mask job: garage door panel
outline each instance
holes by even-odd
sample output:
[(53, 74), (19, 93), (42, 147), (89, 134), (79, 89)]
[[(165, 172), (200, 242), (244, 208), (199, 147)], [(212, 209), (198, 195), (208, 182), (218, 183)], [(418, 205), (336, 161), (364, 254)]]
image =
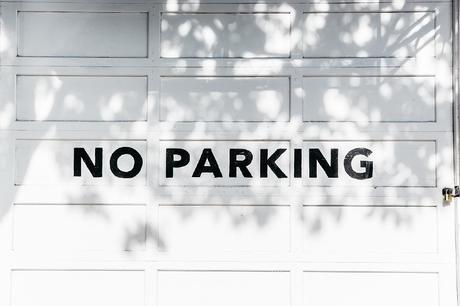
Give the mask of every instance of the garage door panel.
[(303, 305), (319, 306), (340, 305), (348, 306), (367, 305), (371, 304), (376, 306), (393, 305), (397, 306), (401, 305), (423, 305), (430, 306), (439, 305), (438, 288), (438, 274), (434, 273), (408, 273), (388, 272), (384, 273), (374, 272), (304, 272), (303, 279), (303, 284), (304, 298)]
[(147, 109), (148, 81), (147, 76), (101, 76), (81, 75), (77, 76), (65, 75), (40, 75), (18, 75), (16, 81), (16, 94), (17, 120), (23, 121), (147, 121)]
[[(16, 251), (51, 252), (49, 253), (76, 251), (121, 251), (144, 250), (146, 245), (146, 207), (141, 205), (130, 205), (72, 204), (68, 205), (52, 204), (15, 204), (13, 222), (13, 249)], [(137, 241), (133, 244), (128, 235), (134, 232), (138, 232)]]
[(121, 306), (123, 305), (144, 306), (144, 271), (133, 271), (115, 270), (111, 271), (93, 270), (12, 270), (11, 290), (12, 294), (11, 301), (11, 306), (24, 306), (28, 305), (45, 306), (55, 306), (62, 305), (77, 306), (86, 305), (90, 306), (107, 305)]
[(123, 57), (144, 58), (148, 56), (148, 14), (144, 12), (124, 12), (120, 13), (106, 12), (60, 12), (20, 11), (17, 16), (18, 22), (18, 56), (49, 57)]
[(438, 223), (436, 207), (423, 207), (415, 206), (411, 207), (395, 206), (304, 206), (302, 214), (303, 240), (303, 250), (307, 256), (325, 254), (355, 254), (361, 256), (365, 254), (377, 254), (438, 253)]
[[(289, 77), (265, 77), (217, 76), (215, 77), (161, 77), (160, 112), (160, 119), (169, 122), (192, 121), (220, 121), (243, 122), (274, 121), (285, 121), (289, 120), (290, 96), (290, 86)], [(179, 92), (177, 88), (184, 88)]]
[(224, 306), (243, 305), (241, 306), (258, 305), (284, 305), (289, 304), (289, 272), (251, 271), (159, 271), (158, 280), (158, 288), (159, 294), (158, 305), (163, 306), (173, 306), (180, 305), (185, 303), (191, 306), (209, 306), (218, 304)]
[[(96, 141), (74, 140), (16, 140), (15, 163), (15, 185), (54, 185), (58, 184), (89, 185), (146, 185), (146, 166), (144, 162), (138, 175), (132, 179), (128, 179), (117, 177), (111, 172), (110, 163), (110, 159), (114, 151), (125, 146), (129, 146), (135, 149), (142, 156), (146, 157), (146, 143), (142, 141)], [(95, 148), (102, 148), (103, 152), (102, 167), (102, 177), (93, 177), (88, 168), (82, 160), (81, 165), (81, 176), (76, 176), (74, 170), (73, 164), (74, 158), (74, 148), (84, 148), (87, 153), (90, 157), (92, 162), (95, 162)], [(124, 171), (130, 171), (133, 167), (134, 162), (132, 157), (128, 155), (124, 155), (119, 158), (117, 163), (119, 168)]]
[(335, 121), (368, 122), (431, 122), (436, 121), (435, 76), (398, 76), (394, 75), (388, 76), (383, 75), (377, 76), (353, 76), (325, 76), (317, 77), (304, 76), (303, 81), (303, 88), (305, 92), (303, 103), (303, 121)]
[[(220, 13), (170, 13), (162, 12), (161, 17), (161, 57), (168, 58), (249, 58), (272, 57), (290, 57), (290, 13), (264, 13), (248, 12), (242, 13), (228, 12), (224, 14)], [(240, 43), (244, 41), (244, 47)]]
[(159, 236), (161, 240), (160, 250), (167, 253), (188, 254), (197, 253), (206, 254), (233, 253), (231, 254), (259, 252), (287, 253), (290, 248), (290, 217), (289, 206), (237, 205), (160, 205), (159, 212)]
[(431, 57), (435, 56), (436, 15), (434, 11), (422, 11), (390, 12), (360, 11), (304, 12), (303, 43), (303, 57), (309, 57)]

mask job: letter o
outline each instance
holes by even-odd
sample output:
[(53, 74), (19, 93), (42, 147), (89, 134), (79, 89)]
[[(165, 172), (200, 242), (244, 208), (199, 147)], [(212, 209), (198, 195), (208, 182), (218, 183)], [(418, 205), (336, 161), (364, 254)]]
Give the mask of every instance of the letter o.
[[(116, 177), (123, 178), (132, 178), (136, 176), (141, 170), (143, 165), (143, 160), (141, 155), (134, 149), (130, 147), (121, 147), (114, 151), (110, 159), (110, 168), (112, 172)], [(126, 154), (131, 155), (134, 161), (133, 168), (129, 171), (122, 171), (118, 166), (118, 160), (121, 156)]]

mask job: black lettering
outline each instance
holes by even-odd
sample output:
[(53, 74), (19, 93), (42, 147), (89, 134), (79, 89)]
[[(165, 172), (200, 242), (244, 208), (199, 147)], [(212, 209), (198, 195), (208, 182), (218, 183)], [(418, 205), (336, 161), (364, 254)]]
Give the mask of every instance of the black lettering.
[[(167, 148), (166, 151), (166, 178), (172, 178), (173, 176), (173, 169), (186, 166), (189, 163), (190, 159), (190, 155), (186, 150), (178, 148)], [(180, 159), (176, 161), (174, 158), (175, 154), (176, 155), (180, 156)]]
[(301, 178), (302, 176), (302, 149), (294, 149), (294, 177), (297, 178)]
[(338, 178), (338, 149), (330, 149), (331, 155), (331, 160), (330, 165), (327, 161), (319, 149), (315, 148), (311, 148), (313, 149), (309, 149), (309, 177), (313, 178), (317, 178), (317, 164), (319, 164), (329, 178)]
[(261, 157), (260, 162), (260, 175), (263, 179), (264, 178), (268, 177), (268, 167), (271, 167), (270, 168), (275, 175), (279, 178), (285, 178), (287, 177), (285, 173), (276, 165), (276, 160), (287, 150), (285, 149), (277, 149), (269, 158), (268, 155), (268, 149), (261, 149), (260, 152)]
[[(192, 177), (201, 177), (201, 174), (206, 172), (207, 173), (213, 173), (214, 177), (222, 177), (222, 174), (220, 170), (217, 162), (210, 148), (205, 148), (203, 150), (199, 160), (195, 169), (192, 175)], [(206, 165), (206, 162), (209, 162), (209, 165)]]
[(93, 177), (102, 177), (103, 163), (103, 148), (95, 148), (95, 160), (94, 164), (84, 148), (77, 147), (79, 148), (74, 148), (74, 177), (81, 177), (82, 169), (81, 161), (83, 161)]
[[(110, 168), (112, 172), (116, 177), (123, 178), (133, 178), (142, 170), (143, 160), (140, 154), (134, 149), (130, 147), (121, 147), (114, 151), (110, 159)], [(132, 169), (128, 171), (121, 170), (118, 166), (118, 159), (124, 155), (129, 155), (133, 158), (134, 162)]]
[(373, 177), (373, 161), (360, 161), (360, 166), (365, 170), (361, 172), (356, 172), (352, 167), (352, 162), (355, 156), (362, 155), (368, 157), (373, 152), (366, 148), (355, 148), (347, 153), (344, 159), (344, 167), (347, 174), (352, 178), (360, 180), (368, 179)]
[[(243, 177), (247, 177), (251, 178), (253, 176), (252, 175), (248, 169), (247, 166), (251, 163), (253, 159), (253, 155), (249, 150), (243, 149), (230, 149), (229, 154), (229, 177), (236, 177), (237, 175), (237, 168), (239, 168), (243, 176)], [(238, 160), (236, 157), (241, 156), (245, 157), (241, 160)]]

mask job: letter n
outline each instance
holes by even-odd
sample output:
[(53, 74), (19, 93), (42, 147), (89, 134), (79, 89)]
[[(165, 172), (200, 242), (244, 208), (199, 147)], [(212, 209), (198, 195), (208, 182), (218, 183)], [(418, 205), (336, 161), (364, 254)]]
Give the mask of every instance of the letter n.
[(84, 148), (74, 148), (74, 166), (73, 164), (74, 172), (74, 177), (80, 177), (82, 172), (82, 166), (81, 161), (83, 161), (93, 177), (102, 177), (103, 163), (103, 148), (97, 147), (95, 150), (95, 161), (93, 162), (88, 154)]
[(319, 164), (326, 174), (328, 178), (338, 178), (338, 149), (330, 149), (331, 160), (330, 165), (319, 149), (313, 148), (309, 150), (309, 177), (313, 178), (317, 178), (317, 164)]

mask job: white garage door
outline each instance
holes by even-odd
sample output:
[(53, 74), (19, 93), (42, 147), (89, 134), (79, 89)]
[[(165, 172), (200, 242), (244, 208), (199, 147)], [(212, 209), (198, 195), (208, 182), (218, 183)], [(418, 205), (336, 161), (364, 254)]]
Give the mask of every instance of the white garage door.
[(456, 306), (455, 225), (454, 206), (442, 202), (441, 188), (454, 185), (451, 3), (440, 1), (373, 3), (300, 4), (292, 2), (265, 4), (216, 4), (175, 2), (138, 4), (19, 2), (1, 2), (0, 169), (0, 305), (21, 306), (154, 306), (288, 306)]

